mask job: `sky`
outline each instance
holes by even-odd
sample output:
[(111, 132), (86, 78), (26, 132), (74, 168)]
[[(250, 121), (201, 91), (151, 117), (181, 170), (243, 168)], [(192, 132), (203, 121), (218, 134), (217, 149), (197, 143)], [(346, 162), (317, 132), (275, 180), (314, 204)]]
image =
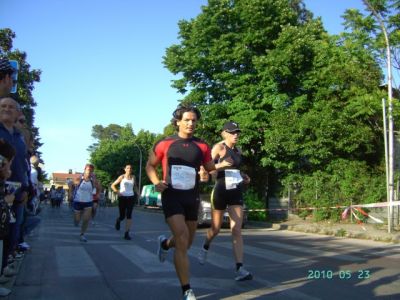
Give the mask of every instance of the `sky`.
[[(56, 172), (81, 172), (89, 157), (88, 147), (95, 142), (91, 135), (93, 125), (107, 126), (112, 123), (121, 125), (132, 124), (135, 133), (142, 129), (155, 133), (162, 133), (163, 129), (170, 121), (172, 112), (182, 97), (171, 86), (171, 80), (177, 78), (163, 66), (162, 61), (166, 48), (178, 42), (178, 20), (195, 18), (201, 11), (201, 6), (207, 4), (207, 0), (21, 0), (0, 0), (0, 28), (11, 28), (16, 34), (13, 44), (14, 48), (27, 53), (27, 61), (33, 69), (40, 69), (42, 73), (40, 82), (36, 83), (33, 95), (37, 105), (35, 109), (35, 126), (39, 128), (39, 133), (43, 146), (39, 148), (45, 164), (43, 169), (49, 174)], [(362, 0), (305, 0), (306, 7), (314, 13), (314, 17), (321, 17), (325, 28), (331, 35), (343, 31), (341, 16), (348, 7), (362, 9)]]

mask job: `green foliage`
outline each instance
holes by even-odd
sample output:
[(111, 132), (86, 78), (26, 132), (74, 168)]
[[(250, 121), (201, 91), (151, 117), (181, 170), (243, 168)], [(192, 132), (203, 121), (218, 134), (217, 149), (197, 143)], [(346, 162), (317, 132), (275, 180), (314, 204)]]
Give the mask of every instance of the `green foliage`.
[[(179, 43), (167, 48), (163, 63), (172, 73), (181, 77), (174, 81), (173, 85), (184, 97), (182, 101), (197, 104), (204, 116), (198, 131), (208, 142), (214, 143), (218, 140), (221, 127), (226, 120), (238, 121), (242, 129), (240, 145), (245, 156), (244, 169), (252, 179), (252, 185), (259, 195), (276, 191), (279, 186), (296, 185), (298, 190), (294, 197), (298, 206), (330, 207), (347, 203), (368, 203), (382, 200), (385, 194), (383, 159), (384, 155), (382, 125), (381, 100), (386, 93), (379, 87), (384, 76), (380, 66), (378, 41), (382, 37), (378, 34), (376, 20), (366, 17), (354, 11), (349, 11), (346, 25), (354, 31), (331, 37), (323, 27), (320, 19), (312, 19), (312, 14), (304, 8), (302, 1), (272, 0), (223, 1), (210, 0), (196, 18), (179, 22)], [(390, 16), (391, 39), (394, 44), (398, 25), (398, 10), (390, 8), (388, 4), (400, 6), (398, 1), (371, 1), (383, 17)], [(316, 212), (317, 218), (338, 218), (338, 209), (326, 212)], [(377, 43), (373, 43), (371, 32), (375, 33)]]
[(313, 218), (316, 222), (324, 220), (329, 219), (330, 215), (330, 211), (327, 209), (317, 209), (313, 211)]
[(298, 216), (304, 220), (309, 216), (312, 214), (312, 210), (304, 209), (303, 209), (298, 212)]
[(104, 128), (100, 125), (93, 126), (93, 132), (92, 136), (96, 136), (100, 139), (96, 144), (91, 153), (91, 162), (96, 166), (96, 174), (103, 187), (109, 186), (120, 175), (124, 173), (124, 168), (127, 164), (131, 164), (133, 168), (133, 174), (139, 179), (140, 161), (140, 153), (142, 156), (142, 171), (141, 182), (142, 186), (148, 183), (148, 180), (144, 170), (148, 155), (149, 150), (153, 145), (157, 138), (156, 134), (151, 133), (143, 130), (139, 131), (137, 135), (134, 134), (132, 127), (129, 123), (124, 127), (112, 124)]
[(363, 0), (366, 9), (369, 13), (365, 16), (359, 11), (355, 9), (347, 9), (343, 17), (345, 21), (344, 24), (349, 31), (342, 34), (342, 36), (356, 44), (361, 44), (373, 54), (376, 60), (380, 63), (382, 67), (386, 67), (386, 45), (385, 36), (381, 27), (384, 26), (386, 31), (392, 54), (392, 63), (394, 67), (398, 72), (400, 68), (400, 63), (399, 59), (400, 51), (400, 0)]
[[(259, 195), (254, 189), (250, 188), (244, 194), (245, 203), (248, 210), (248, 218), (249, 220), (260, 221), (266, 221), (267, 219), (266, 205), (265, 200), (261, 197)], [(251, 211), (253, 210), (261, 210), (259, 211)]]
[(315, 220), (331, 219), (337, 221), (340, 217), (341, 210), (334, 207), (339, 206), (347, 206), (351, 204), (370, 203), (380, 202), (385, 199), (386, 188), (384, 175), (373, 171), (363, 162), (351, 161), (340, 159), (329, 164), (325, 171), (316, 171), (309, 175), (291, 175), (285, 178), (286, 185), (291, 187), (291, 191), (296, 191), (291, 195), (296, 207), (314, 207), (321, 208), (314, 211), (313, 216)]
[(341, 228), (335, 233), (335, 236), (340, 237), (345, 237), (347, 233), (345, 229)]
[(10, 28), (0, 29), (0, 53), (11, 60), (18, 60), (19, 65), (17, 93), (11, 96), (20, 104), (27, 121), (27, 125), (32, 132), (34, 139), (34, 149), (39, 154), (41, 153), (37, 150), (42, 144), (40, 141), (39, 132), (39, 128), (34, 126), (35, 116), (34, 108), (37, 106), (32, 94), (35, 82), (39, 82), (40, 80), (41, 71), (36, 69), (31, 70), (31, 67), (27, 61), (27, 54), (17, 49), (13, 49), (13, 39), (15, 39), (16, 35)]

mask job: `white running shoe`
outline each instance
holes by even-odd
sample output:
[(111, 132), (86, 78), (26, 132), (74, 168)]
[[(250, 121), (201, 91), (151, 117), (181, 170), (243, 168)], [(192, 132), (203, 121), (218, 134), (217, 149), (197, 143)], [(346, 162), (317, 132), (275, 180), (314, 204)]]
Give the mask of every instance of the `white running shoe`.
[(208, 250), (207, 250), (202, 247), (198, 254), (198, 260), (201, 265), (204, 265), (207, 259)]
[(162, 264), (164, 262), (168, 253), (168, 250), (164, 250), (162, 247), (162, 245), (163, 241), (167, 239), (164, 235), (160, 235), (158, 238), (158, 248), (157, 252), (159, 260)]
[(196, 298), (192, 289), (187, 290), (184, 294), (183, 299), (184, 300), (196, 300)]
[(238, 281), (251, 280), (252, 278), (252, 274), (248, 271), (247, 271), (243, 266), (239, 268), (237, 272), (236, 270), (236, 275), (235, 280)]
[(3, 287), (0, 287), (0, 297), (4, 297), (9, 295), (11, 292), (11, 290), (7, 288)]
[(29, 244), (25, 242), (21, 243), (17, 246), (20, 246), (18, 247), (24, 250), (29, 250), (31, 248)]
[(87, 241), (86, 237), (82, 234), (80, 236), (80, 241), (83, 242), (87, 242)]

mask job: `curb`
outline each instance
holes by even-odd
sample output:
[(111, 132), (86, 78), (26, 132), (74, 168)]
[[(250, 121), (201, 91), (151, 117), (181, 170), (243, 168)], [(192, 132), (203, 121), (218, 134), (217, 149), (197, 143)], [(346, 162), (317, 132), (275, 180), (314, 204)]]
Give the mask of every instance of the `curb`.
[(394, 233), (388, 233), (381, 230), (378, 232), (371, 232), (367, 230), (362, 232), (353, 230), (346, 228), (340, 224), (336, 224), (332, 226), (326, 226), (319, 224), (288, 224), (274, 223), (254, 221), (249, 221), (247, 226), (252, 226), (258, 228), (271, 228), (277, 230), (286, 230), (290, 231), (307, 233), (316, 234), (339, 237), (346, 238), (351, 238), (376, 241), (390, 243), (400, 243), (400, 232)]
[[(376, 241), (390, 243), (400, 243), (400, 232), (394, 233), (388, 233), (382, 230), (375, 232), (371, 232), (367, 230), (362, 232), (353, 230), (346, 228), (340, 224), (335, 224), (331, 226), (327, 226), (325, 225), (312, 223), (308, 224), (290, 224), (255, 221), (247, 221), (245, 228), (269, 228), (277, 230), (285, 230), (304, 233), (317, 234), (345, 238), (350, 238)], [(137, 206), (136, 209), (152, 213), (162, 213), (162, 209), (142, 206)]]
[(17, 277), (20, 271), (21, 266), (24, 259), (24, 257), (20, 260), (15, 260), (16, 268), (16, 275), (11, 276), (8, 278), (10, 278), (6, 283), (0, 284), (0, 286), (8, 289), (12, 291), (11, 292), (8, 296), (0, 296), (1, 299), (9, 299), (13, 292), (13, 288), (15, 284)]

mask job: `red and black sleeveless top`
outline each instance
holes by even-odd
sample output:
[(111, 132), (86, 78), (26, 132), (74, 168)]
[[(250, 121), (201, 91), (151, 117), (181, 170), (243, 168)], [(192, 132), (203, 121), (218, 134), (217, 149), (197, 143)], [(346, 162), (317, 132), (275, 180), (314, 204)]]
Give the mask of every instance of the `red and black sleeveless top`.
[(192, 137), (187, 139), (181, 138), (177, 135), (172, 135), (156, 143), (153, 150), (157, 158), (161, 161), (163, 173), (163, 178), (168, 184), (170, 188), (175, 189), (172, 184), (171, 170), (173, 174), (175, 170), (181, 168), (189, 170), (194, 169), (195, 182), (194, 186), (191, 190), (198, 190), (199, 174), (200, 166), (205, 164), (211, 161), (211, 150), (208, 144), (196, 137)]

